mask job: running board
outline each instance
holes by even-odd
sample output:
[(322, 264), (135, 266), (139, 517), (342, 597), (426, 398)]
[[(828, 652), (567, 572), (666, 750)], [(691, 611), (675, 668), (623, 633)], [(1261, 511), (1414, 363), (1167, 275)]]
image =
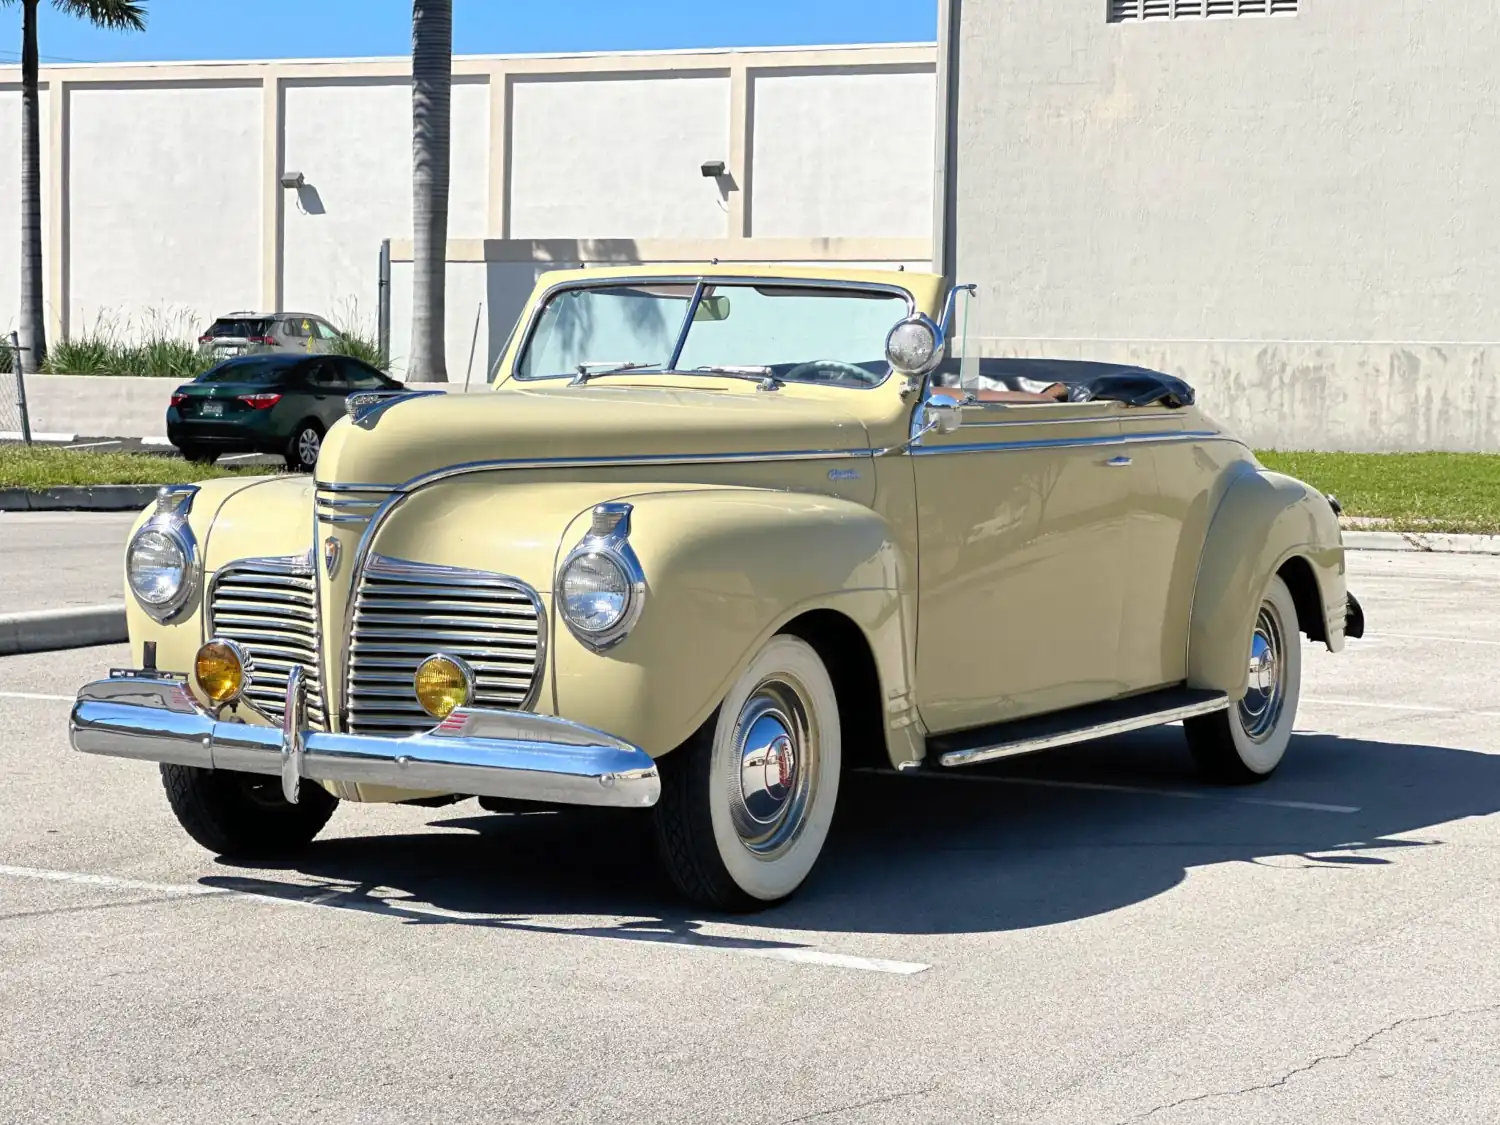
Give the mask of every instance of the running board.
[(1037, 752), (1227, 710), (1232, 705), (1224, 692), (1173, 688), (1128, 698), (928, 739), (929, 758), (946, 767), (965, 766)]

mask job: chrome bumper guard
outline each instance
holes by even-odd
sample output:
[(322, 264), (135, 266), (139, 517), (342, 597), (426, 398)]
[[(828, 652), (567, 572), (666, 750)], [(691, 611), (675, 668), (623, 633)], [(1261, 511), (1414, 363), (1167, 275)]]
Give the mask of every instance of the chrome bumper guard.
[(302, 779), (370, 784), (405, 789), (591, 806), (650, 807), (659, 799), (660, 779), (653, 761), (643, 750), (612, 736), (556, 717), (517, 712), (460, 709), (425, 733), (399, 739), (305, 730), (305, 688), (296, 668), (287, 685), (286, 719), (279, 729), (218, 720), (193, 698), (185, 682), (150, 672), (118, 672), (81, 688), (70, 718), (70, 741), (75, 750), (85, 753), (281, 777), (284, 795), (295, 803)]

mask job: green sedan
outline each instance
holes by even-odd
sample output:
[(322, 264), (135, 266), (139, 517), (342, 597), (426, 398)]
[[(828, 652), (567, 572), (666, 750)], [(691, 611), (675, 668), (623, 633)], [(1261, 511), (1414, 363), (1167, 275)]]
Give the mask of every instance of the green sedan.
[(207, 464), (226, 452), (259, 452), (281, 454), (292, 469), (309, 471), (315, 466), (324, 433), (345, 413), (345, 396), (357, 391), (402, 391), (403, 385), (356, 358), (329, 355), (313, 356), (274, 353), (244, 356), (224, 361), (174, 392), (167, 413), (167, 438), (188, 460)]

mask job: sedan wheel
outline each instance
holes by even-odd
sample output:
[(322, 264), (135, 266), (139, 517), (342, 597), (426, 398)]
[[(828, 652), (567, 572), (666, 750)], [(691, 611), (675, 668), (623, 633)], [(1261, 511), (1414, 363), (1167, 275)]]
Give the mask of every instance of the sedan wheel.
[(768, 642), (730, 692), (716, 716), (689, 743), (660, 760), (664, 791), (654, 813), (659, 850), (672, 881), (685, 895), (705, 905), (726, 910), (754, 910), (791, 895), (807, 877), (826, 840), (836, 802), (841, 763), (841, 736), (836, 695), (824, 664), (810, 644), (782, 634)]
[(1281, 762), (1290, 741), (1299, 699), (1301, 648), (1294, 600), (1282, 579), (1274, 576), (1256, 612), (1248, 658), (1248, 691), (1230, 710), (1186, 721), (1185, 726), (1191, 752), (1203, 773), (1215, 781), (1244, 785), (1266, 779)]
[(322, 432), (314, 422), (303, 422), (297, 429), (292, 438), (286, 457), (287, 465), (294, 470), (303, 471), (311, 471), (315, 468), (320, 453)]

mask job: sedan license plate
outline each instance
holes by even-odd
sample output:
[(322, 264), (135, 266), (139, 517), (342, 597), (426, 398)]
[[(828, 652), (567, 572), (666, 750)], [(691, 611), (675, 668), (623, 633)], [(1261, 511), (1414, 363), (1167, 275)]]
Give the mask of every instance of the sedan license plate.
[(204, 403), (202, 407), (202, 415), (209, 417), (222, 417), (224, 413), (224, 405), (222, 402), (210, 401)]

